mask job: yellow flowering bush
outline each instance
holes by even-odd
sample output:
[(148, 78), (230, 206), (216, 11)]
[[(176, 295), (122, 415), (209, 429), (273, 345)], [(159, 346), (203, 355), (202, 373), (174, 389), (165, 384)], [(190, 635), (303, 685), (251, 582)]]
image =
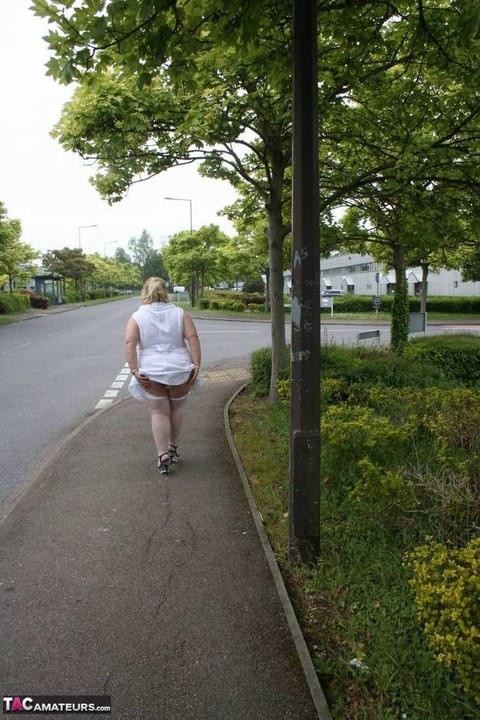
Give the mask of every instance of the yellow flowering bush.
[(374, 518), (376, 522), (384, 527), (397, 527), (404, 524), (405, 520), (415, 507), (416, 501), (411, 482), (406, 478), (402, 468), (387, 469), (380, 465), (373, 463), (369, 458), (363, 458), (357, 464), (360, 479), (349, 493), (350, 498), (355, 504), (357, 511), (360, 515)]
[(329, 474), (340, 472), (349, 466), (351, 467), (364, 458), (370, 458), (372, 462), (390, 465), (393, 460), (400, 461), (407, 449), (407, 442), (411, 439), (412, 431), (408, 424), (399, 425), (391, 422), (389, 418), (378, 414), (371, 408), (356, 406), (343, 405), (329, 406), (324, 413), (321, 421), (322, 457), (325, 472)]
[(409, 581), (413, 589), (418, 610), (418, 616), (423, 625), (429, 642), (435, 652), (437, 661), (445, 665), (456, 669), (466, 690), (471, 691), (480, 705), (480, 537), (476, 537), (462, 548), (451, 549), (429, 538), (425, 544), (419, 546), (412, 552), (405, 555), (405, 563), (413, 572), (413, 578)]
[(438, 458), (444, 466), (458, 468), (460, 463), (466, 470), (470, 468), (476, 471), (480, 466), (480, 390), (474, 389), (456, 388), (446, 391), (432, 390), (425, 394), (425, 422), (436, 446)]
[(291, 394), (290, 379), (277, 380), (276, 386), (279, 397), (281, 403), (288, 406), (290, 403)]

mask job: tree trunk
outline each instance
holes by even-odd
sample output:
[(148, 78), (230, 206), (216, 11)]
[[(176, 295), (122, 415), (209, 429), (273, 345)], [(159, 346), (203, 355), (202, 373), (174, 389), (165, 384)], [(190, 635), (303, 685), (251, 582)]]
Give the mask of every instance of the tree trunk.
[(280, 372), (284, 366), (286, 357), (285, 316), (283, 297), (283, 287), (284, 283), (283, 272), (283, 244), (284, 232), (281, 208), (281, 188), (279, 199), (269, 203), (267, 208), (268, 216), (268, 230), (270, 275), (269, 279), (270, 291), (271, 319), (272, 359), (269, 399), (270, 404), (278, 403), (279, 399), (276, 385)]
[(429, 265), (426, 261), (420, 264), (422, 269), (421, 291), (420, 302), (420, 312), (424, 313), (426, 312), (427, 304), (428, 280)]
[(195, 308), (196, 300), (196, 278), (195, 274), (192, 273), (191, 277), (190, 286), (190, 298), (191, 306)]
[(404, 248), (401, 243), (396, 243), (393, 247), (393, 264), (396, 279), (394, 299), (392, 312), (391, 333), (391, 347), (392, 351), (401, 355), (408, 340), (409, 308), (405, 267), (405, 259)]
[(270, 308), (270, 269), (271, 268), (268, 267), (264, 268), (264, 270), (266, 279), (265, 288), (265, 312), (269, 312)]

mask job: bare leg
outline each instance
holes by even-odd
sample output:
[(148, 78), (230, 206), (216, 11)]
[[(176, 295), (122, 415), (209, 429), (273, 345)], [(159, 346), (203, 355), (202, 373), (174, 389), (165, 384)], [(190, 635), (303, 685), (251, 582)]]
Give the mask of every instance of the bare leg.
[(178, 447), (183, 420), (183, 411), (186, 399), (187, 398), (171, 398), (171, 411), (170, 418), (171, 422), (170, 439), (170, 444)]
[(153, 436), (157, 450), (159, 456), (168, 452), (168, 447), (171, 430), (171, 411), (169, 398), (166, 395), (155, 400), (149, 399), (148, 403), (151, 413), (151, 424)]
[(175, 449), (178, 447), (183, 420), (183, 414), (184, 406), (190, 390), (190, 386), (186, 383), (178, 386), (169, 387), (169, 393), (171, 412), (170, 418), (171, 420), (170, 443)]

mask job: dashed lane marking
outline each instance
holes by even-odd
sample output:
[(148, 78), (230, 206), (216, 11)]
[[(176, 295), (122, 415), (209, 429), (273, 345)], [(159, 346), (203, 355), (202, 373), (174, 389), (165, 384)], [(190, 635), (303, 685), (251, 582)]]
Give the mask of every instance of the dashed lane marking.
[(130, 374), (130, 372), (127, 363), (119, 372), (115, 380), (111, 384), (110, 388), (105, 391), (103, 396), (95, 406), (95, 410), (99, 410), (111, 405), (123, 387)]

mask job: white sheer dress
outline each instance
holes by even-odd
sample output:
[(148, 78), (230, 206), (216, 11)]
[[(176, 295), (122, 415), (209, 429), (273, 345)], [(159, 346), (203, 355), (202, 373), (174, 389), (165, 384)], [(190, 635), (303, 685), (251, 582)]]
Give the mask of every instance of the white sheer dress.
[[(137, 346), (138, 364), (140, 373), (144, 374), (152, 380), (167, 385), (178, 385), (187, 381), (194, 367), (184, 339), (183, 310), (172, 303), (159, 302), (142, 305), (132, 316), (139, 326), (140, 341)], [(143, 388), (133, 375), (129, 385), (129, 392), (135, 399), (144, 400), (154, 397)]]

